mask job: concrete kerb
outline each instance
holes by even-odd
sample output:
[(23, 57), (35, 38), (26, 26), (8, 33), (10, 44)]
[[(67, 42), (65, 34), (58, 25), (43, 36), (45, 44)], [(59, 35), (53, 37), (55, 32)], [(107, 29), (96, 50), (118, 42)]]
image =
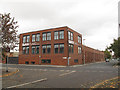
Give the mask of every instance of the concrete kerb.
[(9, 73), (9, 72), (5, 74), (1, 75), (0, 76), (0, 77), (4, 77), (12, 75), (20, 71), (18, 70), (20, 69), (14, 68), (8, 68), (8, 70), (11, 69), (15, 69), (15, 70)]

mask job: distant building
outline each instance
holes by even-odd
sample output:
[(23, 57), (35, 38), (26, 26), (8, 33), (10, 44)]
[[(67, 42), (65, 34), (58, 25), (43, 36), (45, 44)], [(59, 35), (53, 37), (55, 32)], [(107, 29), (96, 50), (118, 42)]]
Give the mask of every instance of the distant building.
[[(66, 26), (64, 27), (53, 28), (49, 29), (43, 30), (31, 32), (20, 34), (19, 54), (19, 64), (32, 64), (49, 65), (70, 65), (83, 64), (84, 62), (84, 60), (86, 64), (87, 63), (100, 61), (104, 61), (104, 53), (101, 51), (96, 50), (82, 45), (82, 35), (78, 33), (70, 28)], [(84, 52), (85, 54), (85, 60), (84, 59)], [(68, 59), (69, 56), (69, 61)]]

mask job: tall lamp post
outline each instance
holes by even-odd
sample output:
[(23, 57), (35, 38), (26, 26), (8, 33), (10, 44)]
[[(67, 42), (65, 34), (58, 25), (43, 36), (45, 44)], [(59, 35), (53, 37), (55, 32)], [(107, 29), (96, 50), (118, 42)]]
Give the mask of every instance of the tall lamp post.
[(85, 63), (85, 39), (83, 39), (84, 45), (84, 65)]

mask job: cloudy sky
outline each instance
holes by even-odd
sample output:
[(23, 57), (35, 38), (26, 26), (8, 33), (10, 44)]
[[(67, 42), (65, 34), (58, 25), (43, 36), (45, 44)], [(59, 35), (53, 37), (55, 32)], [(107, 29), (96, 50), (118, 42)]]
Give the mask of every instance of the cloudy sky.
[(14, 19), (18, 21), (19, 29), (18, 34), (27, 32), (39, 30), (52, 28), (56, 27), (67, 26), (78, 32), (82, 34), (82, 35), (85, 40), (85, 45), (96, 49), (103, 50), (111, 43), (112, 43), (114, 38), (116, 39), (118, 36), (118, 1), (120, 0), (0, 0), (0, 13), (11, 13), (11, 16), (16, 18)]

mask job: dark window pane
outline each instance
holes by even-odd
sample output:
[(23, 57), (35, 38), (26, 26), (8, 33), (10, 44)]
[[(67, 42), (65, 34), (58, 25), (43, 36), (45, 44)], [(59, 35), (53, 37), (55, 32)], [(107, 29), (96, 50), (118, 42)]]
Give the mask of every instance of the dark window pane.
[(27, 46), (26, 49), (26, 54), (29, 54), (29, 46)]
[(46, 33), (43, 33), (42, 36), (43, 41), (46, 41)]
[(35, 35), (32, 35), (32, 42), (35, 42)]
[(27, 37), (27, 42), (29, 42), (30, 38), (29, 34)]
[(47, 58), (46, 63), (51, 63), (51, 61), (52, 60), (48, 59)]
[(64, 39), (64, 31), (59, 31), (59, 39)]
[(71, 53), (71, 45), (69, 43), (69, 53)]
[(64, 53), (64, 44), (60, 44), (60, 53)]
[(23, 47), (22, 50), (23, 54), (27, 53), (25, 51), (25, 47)]
[(42, 52), (43, 54), (46, 53), (46, 45), (43, 45), (42, 48)]
[(29, 62), (27, 61), (25, 61), (25, 64), (29, 64)]
[(58, 31), (54, 32), (54, 40), (57, 40), (58, 38)]
[(27, 42), (26, 41), (26, 36), (23, 36), (23, 43)]
[(70, 31), (68, 31), (68, 40), (70, 40)]
[(31, 64), (35, 64), (35, 62), (31, 62)]
[(47, 45), (47, 53), (50, 53), (51, 51), (51, 45)]
[(39, 54), (39, 46), (36, 46), (36, 54)]
[(74, 52), (74, 48), (73, 45), (71, 45), (72, 53)]
[(76, 59), (75, 58), (74, 63), (78, 63), (78, 59)]
[(71, 31), (71, 40), (73, 40), (73, 33)]
[(35, 54), (35, 46), (32, 46), (32, 54)]
[(42, 63), (46, 63), (46, 60), (44, 59), (42, 59)]
[(81, 38), (82, 37), (78, 36), (78, 43), (81, 43)]
[(47, 34), (47, 40), (51, 40), (51, 33), (49, 31)]
[(58, 53), (58, 44), (55, 44), (54, 47), (54, 52), (57, 53)]
[(39, 41), (40, 39), (40, 34), (36, 34), (36, 41)]

